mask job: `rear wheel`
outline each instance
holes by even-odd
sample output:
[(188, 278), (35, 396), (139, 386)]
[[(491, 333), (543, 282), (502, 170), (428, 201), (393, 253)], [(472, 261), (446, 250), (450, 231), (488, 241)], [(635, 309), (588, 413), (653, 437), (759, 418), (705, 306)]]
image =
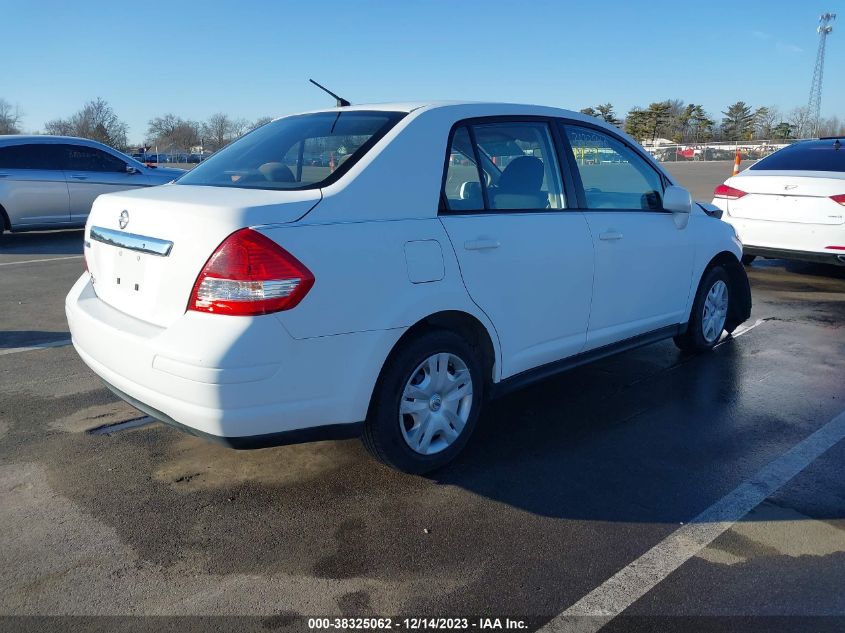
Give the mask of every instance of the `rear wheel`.
[(715, 266), (707, 271), (700, 282), (693, 305), (687, 331), (682, 335), (674, 337), (675, 344), (682, 350), (688, 352), (695, 352), (704, 351), (715, 346), (724, 330), (730, 306), (730, 281), (726, 270), (720, 266)]
[(756, 258), (756, 256), (754, 255), (743, 255), (741, 259), (742, 263), (742, 264), (747, 266), (751, 264)]
[(423, 334), (409, 341), (391, 355), (377, 384), (362, 437), (365, 447), (379, 460), (402, 471), (419, 474), (441, 467), (453, 460), (465, 446), (476, 425), (483, 394), (483, 382), (481, 364), (476, 353), (464, 339), (451, 331), (435, 330)]

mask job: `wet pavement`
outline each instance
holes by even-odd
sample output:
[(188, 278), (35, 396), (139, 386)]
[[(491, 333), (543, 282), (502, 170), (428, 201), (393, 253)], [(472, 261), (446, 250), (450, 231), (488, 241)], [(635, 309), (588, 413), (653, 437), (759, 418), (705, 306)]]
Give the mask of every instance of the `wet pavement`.
[[(748, 269), (754, 298), (751, 329), (704, 355), (685, 358), (669, 341), (636, 350), (551, 379), (499, 400), (483, 414), (476, 434), (459, 462), (427, 478), (399, 474), (372, 461), (356, 440), (236, 452), (155, 424), (104, 435), (86, 431), (142, 415), (114, 398), (66, 345), (23, 351), (19, 348), (67, 338), (61, 302), (82, 267), (81, 259), (58, 260), (0, 267), (0, 615), (70, 615), (251, 615), (256, 629), (306, 629), (302, 616), (367, 616), (520, 617), (533, 629), (554, 617), (845, 410), (845, 269), (761, 259)], [(845, 616), (845, 477), (845, 443), (838, 443), (630, 606), (608, 629), (686, 626), (691, 616), (729, 630), (743, 616), (788, 616), (758, 623), (804, 629), (804, 616)], [(78, 232), (3, 237), (0, 264), (73, 256)], [(0, 619), (2, 629), (41, 628), (42, 621)]]

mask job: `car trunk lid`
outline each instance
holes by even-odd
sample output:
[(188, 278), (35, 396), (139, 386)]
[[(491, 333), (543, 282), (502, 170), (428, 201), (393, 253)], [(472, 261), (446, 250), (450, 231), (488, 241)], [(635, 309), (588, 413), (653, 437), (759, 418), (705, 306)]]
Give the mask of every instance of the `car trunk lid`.
[(233, 232), (245, 227), (295, 222), (310, 211), (321, 199), (320, 190), (277, 191), (205, 186), (167, 185), (138, 191), (123, 192), (101, 196), (94, 203), (86, 228), (85, 256), (97, 296), (107, 304), (136, 318), (165, 328), (185, 312), (194, 283), (203, 266), (220, 243)]
[(836, 225), (845, 223), (845, 208), (831, 197), (845, 193), (845, 175), (838, 172), (814, 172), (812, 177), (803, 172), (774, 172), (756, 173), (752, 171), (730, 179), (724, 184), (745, 192), (744, 196), (728, 202), (728, 211), (731, 216), (739, 218), (806, 224)]

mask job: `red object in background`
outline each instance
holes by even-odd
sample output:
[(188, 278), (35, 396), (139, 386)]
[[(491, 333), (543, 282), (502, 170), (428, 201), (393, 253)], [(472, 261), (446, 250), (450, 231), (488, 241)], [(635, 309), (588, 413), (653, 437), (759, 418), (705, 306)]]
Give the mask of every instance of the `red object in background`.
[(334, 171), (336, 166), (334, 152), (331, 152), (330, 157), (329, 165), (330, 169), (330, 173)]

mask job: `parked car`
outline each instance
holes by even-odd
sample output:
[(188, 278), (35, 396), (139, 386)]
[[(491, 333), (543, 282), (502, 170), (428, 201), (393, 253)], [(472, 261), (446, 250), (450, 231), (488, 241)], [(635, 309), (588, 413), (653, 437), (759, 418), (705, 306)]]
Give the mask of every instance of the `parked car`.
[[(277, 119), (232, 143), (169, 186), (102, 196), (96, 202), (84, 233), (87, 268), (65, 300), (69, 325), (78, 354), (119, 396), (160, 421), (240, 449), (358, 435), (376, 458), (407, 472), (425, 472), (448, 463), (461, 451), (475, 428), (483, 401), (563, 370), (667, 337), (686, 351), (708, 350), (749, 316), (751, 297), (734, 229), (704, 212), (636, 142), (614, 127), (570, 111), (536, 106), (422, 103), (346, 107)], [(345, 155), (335, 169), (296, 165), (300, 143)], [(573, 146), (582, 154), (618, 153), (619, 161), (579, 164)], [(491, 156), (508, 158), (500, 169)]]
[(0, 230), (16, 231), (75, 227), (84, 225), (93, 202), (100, 194), (162, 184), (181, 176), (185, 171), (174, 169), (152, 169), (130, 157), (98, 142), (73, 137), (5, 135), (0, 138)]
[(723, 219), (734, 226), (743, 244), (743, 262), (749, 264), (758, 256), (845, 265), (845, 146), (845, 139), (825, 138), (794, 143), (762, 159), (715, 189), (713, 203), (723, 210)]

